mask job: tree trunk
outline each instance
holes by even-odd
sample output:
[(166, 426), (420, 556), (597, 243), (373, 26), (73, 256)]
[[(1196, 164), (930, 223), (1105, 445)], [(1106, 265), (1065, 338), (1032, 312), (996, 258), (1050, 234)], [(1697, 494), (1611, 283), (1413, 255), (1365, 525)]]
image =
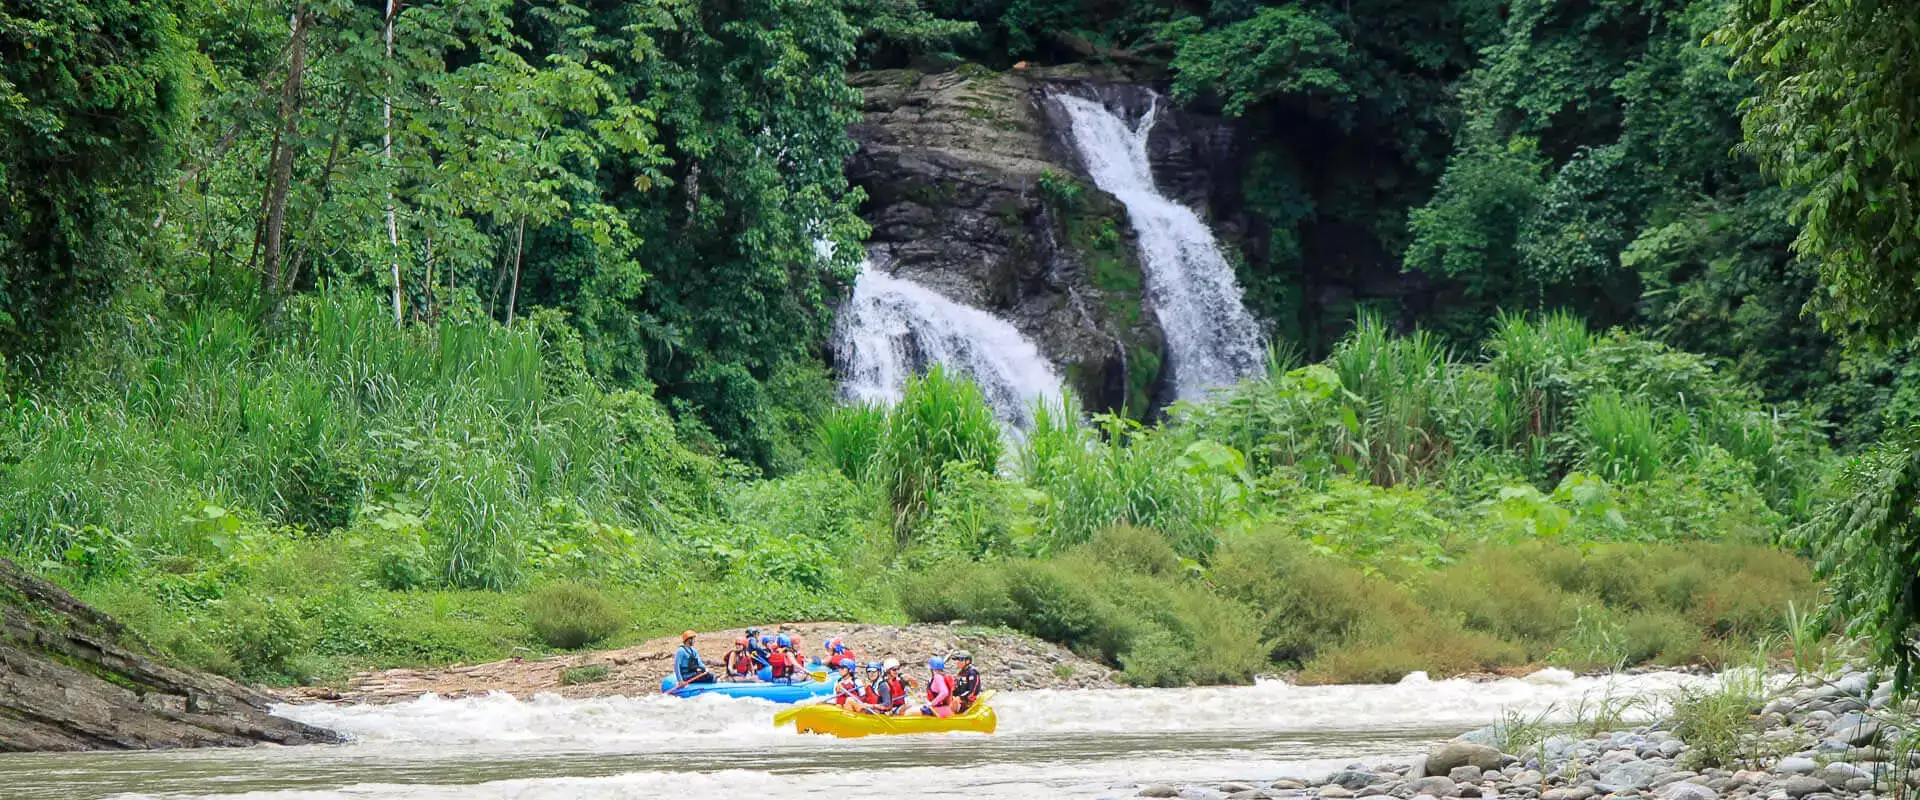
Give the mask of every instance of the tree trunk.
[(296, 8), (292, 16), (288, 75), (283, 88), (280, 110), (282, 129), (273, 167), (264, 246), (265, 269), (262, 285), (263, 301), (269, 317), (274, 316), (283, 287), (281, 283), (286, 211), (296, 152), (303, 80), (306, 61), (306, 41), (310, 20), (308, 12), (303, 8)]
[(437, 320), (438, 305), (435, 279), (434, 246), (433, 238), (429, 232), (425, 241), (426, 248), (425, 265), (426, 280), (425, 285), (426, 290), (425, 303), (425, 320), (431, 323)]
[[(392, 186), (393, 166), (392, 105), (392, 75), (390, 71), (387, 77), (387, 89), (383, 99), (383, 147), (387, 173), (387, 222), (390, 244), (393, 313), (396, 327), (403, 325), (403, 283), (398, 253), (397, 214)], [(397, 0), (387, 0), (384, 36), (388, 70), (394, 69), (394, 21), (397, 11)]]
[(524, 216), (519, 219), (517, 229), (512, 277), (507, 306), (507, 325), (511, 326), (514, 320), (517, 300), (517, 293), (521, 275), (525, 220)]

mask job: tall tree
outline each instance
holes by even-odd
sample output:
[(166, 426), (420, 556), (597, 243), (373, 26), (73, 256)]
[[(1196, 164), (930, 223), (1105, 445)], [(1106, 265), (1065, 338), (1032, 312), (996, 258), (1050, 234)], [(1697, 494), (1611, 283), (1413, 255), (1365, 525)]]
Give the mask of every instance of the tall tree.
[(1746, 108), (1747, 149), (1784, 182), (1808, 190), (1796, 209), (1803, 223), (1794, 247), (1819, 266), (1824, 287), (1811, 304), (1831, 330), (1851, 332), (1882, 343), (1907, 340), (1920, 332), (1920, 3), (1909, 0), (1739, 0), (1734, 18), (1718, 37), (1735, 51), (1738, 67), (1758, 80), (1761, 92)]
[(182, 29), (181, 17), (192, 12), (189, 0), (34, 0), (0, 3), (0, 354), (49, 355), (127, 272), (136, 254), (134, 219), (146, 218), (171, 167), (177, 143), (190, 121), (190, 86), (196, 63), (192, 40)]

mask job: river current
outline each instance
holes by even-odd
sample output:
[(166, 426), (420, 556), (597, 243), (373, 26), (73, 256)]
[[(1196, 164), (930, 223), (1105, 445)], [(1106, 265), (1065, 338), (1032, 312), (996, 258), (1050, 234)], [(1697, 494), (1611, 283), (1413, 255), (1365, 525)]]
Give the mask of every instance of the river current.
[(963, 734), (840, 740), (772, 728), (773, 705), (753, 700), (650, 697), (571, 700), (546, 695), (522, 701), (503, 695), (455, 700), (432, 697), (387, 706), (288, 706), (276, 713), (346, 733), (354, 742), (338, 746), (127, 753), (0, 755), (0, 799), (71, 800), (162, 798), (173, 800), (622, 800), (629, 798), (825, 798), (964, 797), (973, 799), (1126, 797), (1144, 783), (1312, 777), (1360, 760), (1405, 759), (1423, 752), (1427, 743), (1497, 721), (1504, 712), (1564, 714), (1609, 694), (1664, 698), (1691, 679), (1673, 673), (1586, 679), (1549, 669), (1526, 678), (1490, 682), (1430, 681), (1417, 674), (1395, 685), (1299, 687), (1277, 682), (1223, 689), (1001, 692), (993, 701), (1001, 724), (996, 735)]

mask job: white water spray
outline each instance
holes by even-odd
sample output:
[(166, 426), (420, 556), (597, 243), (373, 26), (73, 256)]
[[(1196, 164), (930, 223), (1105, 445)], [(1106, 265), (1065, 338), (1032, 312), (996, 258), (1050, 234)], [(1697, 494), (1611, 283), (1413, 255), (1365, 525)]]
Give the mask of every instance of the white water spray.
[(1243, 294), (1211, 231), (1196, 212), (1161, 194), (1155, 186), (1147, 151), (1149, 134), (1156, 121), (1158, 97), (1136, 126), (1128, 123), (1098, 101), (1067, 95), (1054, 97), (1071, 119), (1072, 140), (1096, 185), (1122, 201), (1135, 229), (1148, 289), (1167, 340), (1170, 368), (1177, 399), (1192, 400), (1204, 397), (1208, 390), (1258, 374), (1265, 364), (1259, 326), (1243, 304)]
[(842, 391), (848, 400), (890, 405), (900, 400), (906, 378), (936, 363), (973, 379), (1002, 423), (1021, 429), (1030, 428), (1035, 401), (1056, 405), (1061, 402), (1061, 379), (1035, 345), (1009, 323), (989, 313), (948, 299), (929, 288), (863, 265), (851, 297), (839, 311), (834, 338), (835, 355), (844, 376)]

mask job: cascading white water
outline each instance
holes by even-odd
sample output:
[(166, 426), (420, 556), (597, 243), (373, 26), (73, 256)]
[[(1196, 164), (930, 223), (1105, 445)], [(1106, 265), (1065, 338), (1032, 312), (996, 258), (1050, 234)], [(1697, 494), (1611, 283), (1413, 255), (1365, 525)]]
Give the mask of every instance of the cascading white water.
[(835, 356), (843, 375), (842, 394), (851, 401), (890, 405), (900, 399), (907, 377), (935, 363), (967, 376), (978, 385), (1001, 422), (1022, 430), (1032, 424), (1032, 407), (1037, 401), (1057, 405), (1061, 400), (1061, 380), (1048, 360), (1011, 324), (987, 312), (953, 301), (926, 287), (873, 268), (864, 263), (851, 297), (839, 311), (834, 338)]
[(1130, 124), (1098, 101), (1067, 95), (1054, 97), (1071, 119), (1072, 140), (1096, 185), (1123, 202), (1135, 229), (1146, 283), (1168, 343), (1169, 365), (1177, 399), (1198, 400), (1209, 390), (1257, 374), (1264, 366), (1260, 327), (1244, 305), (1242, 290), (1210, 229), (1193, 210), (1159, 193), (1155, 185), (1147, 150), (1149, 134), (1157, 119), (1157, 99), (1137, 124)]

